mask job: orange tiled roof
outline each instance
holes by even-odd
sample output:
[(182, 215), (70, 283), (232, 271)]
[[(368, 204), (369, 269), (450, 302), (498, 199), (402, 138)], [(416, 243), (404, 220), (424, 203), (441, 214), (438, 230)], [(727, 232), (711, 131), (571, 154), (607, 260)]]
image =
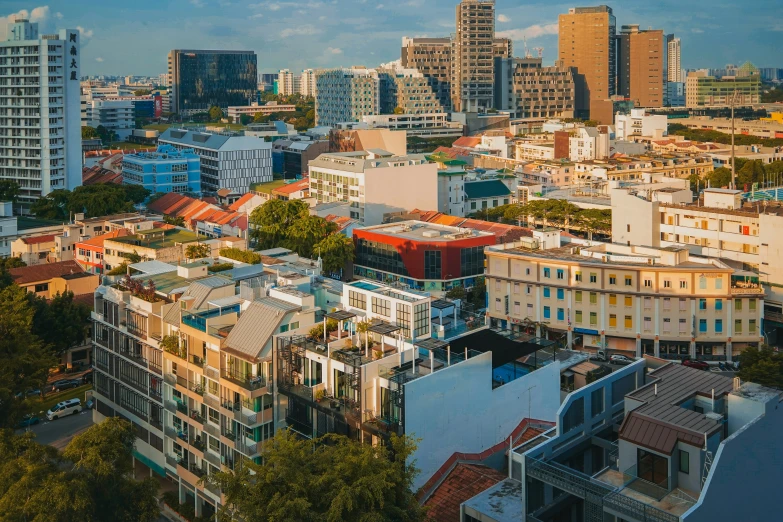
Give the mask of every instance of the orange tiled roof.
[(46, 234), (48, 235), (35, 236), (22, 238), (22, 241), (26, 244), (30, 245), (35, 244), (39, 244), (54, 241), (54, 238), (60, 234)]
[(85, 245), (92, 246), (103, 247), (104, 243), (106, 239), (111, 239), (119, 237), (123, 237), (127, 236), (131, 234), (131, 232), (124, 228), (122, 228), (92, 238), (81, 242), (77, 243), (77, 245)]
[(249, 202), (256, 195), (250, 192), (245, 194), (232, 204), (229, 207), (230, 210), (237, 211), (245, 204)]
[(14, 282), (20, 285), (41, 281), (48, 281), (55, 277), (72, 274), (85, 273), (84, 269), (74, 260), (29, 266), (9, 269), (9, 272)]
[(507, 478), (506, 474), (481, 464), (458, 463), (425, 503), (425, 506), (429, 507), (428, 520), (435, 522), (452, 522), (460, 519), (460, 505), (471, 498)]
[(474, 148), (480, 144), (481, 144), (481, 137), (477, 137), (463, 136), (454, 141), (452, 145), (454, 147), (467, 147)]
[(301, 191), (309, 188), (309, 177), (301, 180), (282, 186), (272, 190), (272, 193), (277, 194), (281, 194), (286, 195), (291, 194), (295, 192)]

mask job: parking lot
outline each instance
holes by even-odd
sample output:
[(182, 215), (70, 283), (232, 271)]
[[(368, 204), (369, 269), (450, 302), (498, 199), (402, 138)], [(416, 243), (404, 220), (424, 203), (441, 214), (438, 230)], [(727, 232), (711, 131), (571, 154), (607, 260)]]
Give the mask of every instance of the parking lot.
[(30, 431), (34, 433), (36, 437), (36, 441), (42, 444), (50, 445), (62, 450), (74, 437), (89, 428), (93, 424), (91, 410), (85, 410), (77, 414), (68, 416), (54, 421), (48, 421), (44, 415), (39, 415), (40, 422), (28, 428), (16, 431), (21, 434), (26, 431)]

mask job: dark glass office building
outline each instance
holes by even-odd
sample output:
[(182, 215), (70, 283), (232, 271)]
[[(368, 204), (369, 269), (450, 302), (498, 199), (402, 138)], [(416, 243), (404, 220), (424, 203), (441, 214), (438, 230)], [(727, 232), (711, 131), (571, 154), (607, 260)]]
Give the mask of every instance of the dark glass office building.
[(257, 55), (252, 51), (182, 50), (171, 50), (168, 59), (168, 67), (171, 83), (171, 110), (182, 115), (208, 111), (213, 105), (225, 109), (230, 106), (245, 106), (255, 99), (257, 87)]

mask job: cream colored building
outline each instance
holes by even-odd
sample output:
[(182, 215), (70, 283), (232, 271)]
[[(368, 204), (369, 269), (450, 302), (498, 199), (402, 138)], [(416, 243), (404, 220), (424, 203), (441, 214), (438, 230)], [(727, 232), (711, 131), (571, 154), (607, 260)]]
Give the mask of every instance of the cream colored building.
[(367, 151), (323, 154), (309, 163), (310, 194), (318, 203), (347, 202), (351, 205), (350, 217), (358, 220), (363, 227), (382, 224), (384, 214), (418, 209), (438, 209), (438, 164), (428, 162), (424, 155), (396, 156), (382, 150), (372, 149)]
[(703, 200), (691, 202), (692, 196), (689, 190), (669, 192), (652, 191), (644, 196), (627, 189), (614, 189), (611, 194), (613, 239), (617, 243), (658, 247), (680, 246), (688, 249), (694, 254), (719, 258), (747, 271), (748, 279), (760, 282), (766, 291), (765, 320), (783, 324), (783, 238), (780, 232), (783, 228), (783, 207), (775, 202), (764, 204), (744, 204), (739, 191), (723, 189), (704, 189)]
[(522, 244), (486, 248), (487, 267), (488, 315), (493, 325), (514, 330), (534, 327), (538, 334), (566, 341), (568, 346), (580, 346), (633, 356), (648, 354), (671, 359), (689, 358), (710, 361), (733, 360), (745, 347), (757, 345), (764, 340), (760, 332), (764, 306), (764, 293), (761, 287), (737, 278), (735, 270), (719, 260), (691, 256), (685, 248), (656, 248), (599, 243), (592, 246), (575, 244), (560, 246), (559, 231)]

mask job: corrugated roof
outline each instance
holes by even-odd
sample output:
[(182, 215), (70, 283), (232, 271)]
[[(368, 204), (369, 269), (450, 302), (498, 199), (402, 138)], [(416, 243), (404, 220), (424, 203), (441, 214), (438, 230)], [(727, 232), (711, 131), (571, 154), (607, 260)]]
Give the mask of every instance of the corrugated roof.
[(123, 237), (131, 234), (131, 232), (126, 229), (122, 228), (103, 234), (82, 242), (77, 243), (77, 245), (85, 245), (101, 247), (103, 246), (105, 240), (118, 237)]
[(199, 309), (207, 300), (211, 292), (216, 288), (220, 288), (231, 285), (234, 285), (234, 282), (221, 276), (213, 276), (195, 281), (191, 284), (184, 296), (191, 297), (193, 301), (192, 309)]
[(267, 297), (252, 302), (242, 314), (226, 339), (225, 346), (255, 359), (260, 357), (263, 349), (271, 337), (277, 330), (286, 313), (301, 310), (299, 306), (276, 299)]
[(511, 195), (510, 189), (501, 181), (497, 179), (492, 179), (490, 180), (471, 182), (464, 182), (464, 189), (468, 199), (480, 199), (492, 197), (499, 197)]

